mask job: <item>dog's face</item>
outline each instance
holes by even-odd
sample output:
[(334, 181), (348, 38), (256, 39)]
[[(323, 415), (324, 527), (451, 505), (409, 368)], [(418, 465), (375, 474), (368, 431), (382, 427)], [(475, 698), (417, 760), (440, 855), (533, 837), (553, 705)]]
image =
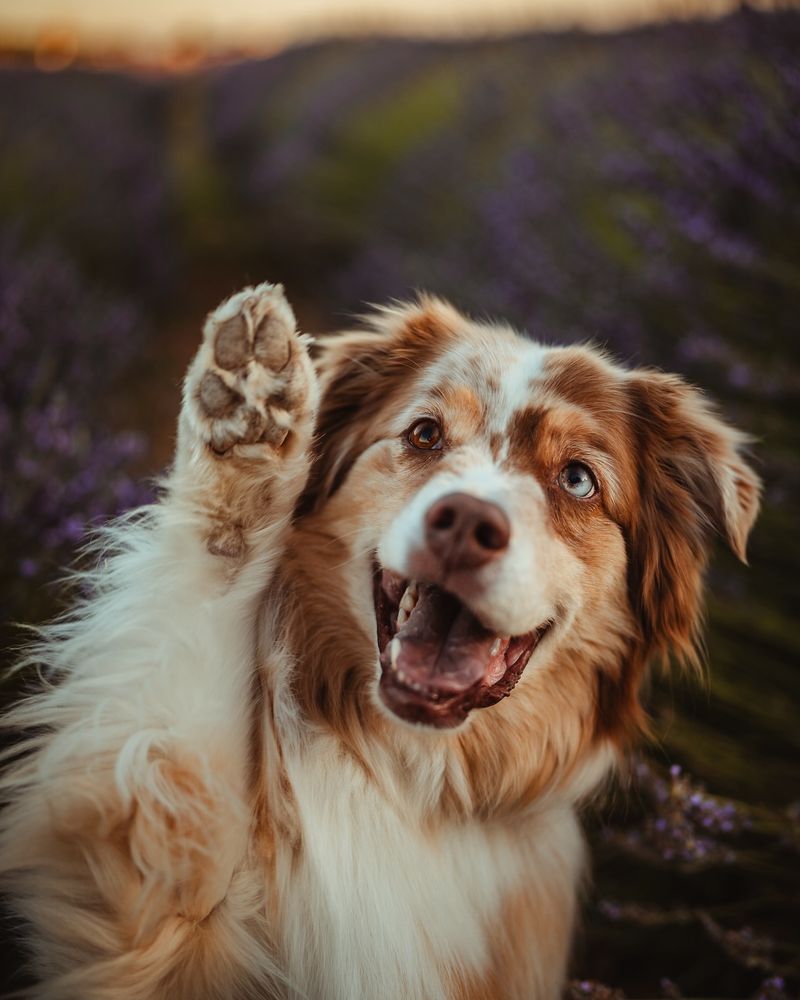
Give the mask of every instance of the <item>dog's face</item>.
[(472, 323), (441, 302), (425, 301), (382, 314), (372, 331), (335, 337), (325, 344), (320, 364), (324, 384), (319, 453), (307, 499), (327, 535), (345, 540), (346, 560), (329, 571), (340, 574), (348, 603), (371, 643), (372, 687), (384, 711), (398, 720), (440, 730), (461, 727), (467, 719), (494, 713), (518, 727), (556, 712), (580, 716), (578, 730), (617, 733), (636, 724), (638, 683), (648, 657), (670, 650), (692, 656), (707, 545), (716, 528), (741, 556), (758, 502), (758, 481), (736, 451), (744, 439), (717, 419), (697, 391), (662, 373), (623, 370), (588, 348), (544, 348), (502, 327)]

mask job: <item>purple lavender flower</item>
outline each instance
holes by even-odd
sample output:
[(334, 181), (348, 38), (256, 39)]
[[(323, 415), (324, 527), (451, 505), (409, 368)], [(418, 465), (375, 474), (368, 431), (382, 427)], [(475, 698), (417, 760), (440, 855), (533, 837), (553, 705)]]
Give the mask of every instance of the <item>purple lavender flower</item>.
[(733, 863), (736, 859), (735, 851), (725, 840), (749, 828), (750, 821), (733, 802), (710, 795), (700, 786), (694, 784), (677, 763), (670, 766), (668, 781), (661, 777), (650, 764), (639, 758), (631, 767), (632, 786), (630, 793), (641, 797), (648, 807), (639, 826), (620, 828), (607, 828), (604, 832), (606, 841), (640, 857), (693, 867)]
[(24, 249), (16, 240), (0, 240), (0, 458), (4, 471), (0, 493), (0, 541), (4, 553), (1, 622), (13, 617), (35, 616), (43, 580), (60, 564), (67, 563), (89, 524), (147, 499), (147, 492), (133, 483), (129, 470), (142, 453), (144, 443), (137, 435), (114, 433), (105, 426), (102, 412), (91, 412), (92, 402), (132, 357), (144, 335), (143, 321), (131, 304), (90, 290), (71, 261), (53, 248)]
[(625, 995), (621, 990), (612, 988), (593, 980), (574, 980), (567, 984), (564, 996), (565, 1000), (625, 1000)]
[(782, 976), (773, 976), (764, 980), (760, 985), (755, 995), (755, 1000), (789, 1000), (789, 994), (785, 991), (786, 983)]

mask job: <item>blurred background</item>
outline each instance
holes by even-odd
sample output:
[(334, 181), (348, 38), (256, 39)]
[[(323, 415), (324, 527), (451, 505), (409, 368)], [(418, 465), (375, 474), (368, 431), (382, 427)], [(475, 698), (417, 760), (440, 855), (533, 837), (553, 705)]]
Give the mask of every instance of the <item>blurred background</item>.
[[(480, 315), (501, 316), (548, 343), (592, 339), (624, 361), (674, 369), (711, 391), (728, 418), (752, 433), (767, 492), (746, 569), (720, 548), (711, 575), (708, 684), (675, 675), (656, 679), (647, 695), (655, 735), (620, 788), (587, 812), (595, 865), (572, 969), (569, 997), (791, 997), (800, 985), (800, 684), (800, 532), (800, 356), (800, 9), (791, 4), (736, 5), (708, 0), (517, 0), (337, 0), (226, 0), (140, 0), (134, 5), (97, 0), (0, 0), (0, 616), (4, 667), (23, 634), (11, 622), (40, 622), (64, 605), (64, 589), (53, 584), (90, 526), (153, 496), (153, 479), (170, 459), (180, 383), (206, 311), (248, 281), (283, 280), (304, 329), (318, 333), (344, 324), (364, 304), (427, 288)], [(12, 925), (3, 924), (2, 987), (25, 983)], [(0, 697), (7, 702), (20, 690), (20, 678), (6, 679)]]

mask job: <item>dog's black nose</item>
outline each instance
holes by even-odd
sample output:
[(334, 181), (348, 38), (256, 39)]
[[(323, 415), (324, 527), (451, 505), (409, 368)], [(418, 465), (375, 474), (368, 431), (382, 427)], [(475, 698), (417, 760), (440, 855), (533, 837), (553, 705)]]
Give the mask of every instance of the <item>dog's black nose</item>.
[(428, 511), (425, 520), (426, 540), (429, 548), (441, 561), (447, 571), (478, 568), (500, 555), (508, 546), (510, 538), (510, 525), (507, 515), (498, 505), (463, 493), (452, 493), (436, 501)]

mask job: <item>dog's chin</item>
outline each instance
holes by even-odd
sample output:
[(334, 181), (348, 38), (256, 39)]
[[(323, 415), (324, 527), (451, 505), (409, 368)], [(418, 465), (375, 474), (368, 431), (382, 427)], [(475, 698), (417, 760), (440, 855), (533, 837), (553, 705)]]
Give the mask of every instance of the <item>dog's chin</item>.
[(442, 729), (451, 729), (463, 723), (472, 710), (491, 706), (510, 694), (520, 678), (535, 649), (552, 625), (551, 619), (520, 636), (501, 635), (485, 627), (457, 596), (434, 584), (408, 580), (378, 567), (374, 579), (374, 596), (381, 670), (379, 689), (381, 700), (392, 713), (406, 722)]

